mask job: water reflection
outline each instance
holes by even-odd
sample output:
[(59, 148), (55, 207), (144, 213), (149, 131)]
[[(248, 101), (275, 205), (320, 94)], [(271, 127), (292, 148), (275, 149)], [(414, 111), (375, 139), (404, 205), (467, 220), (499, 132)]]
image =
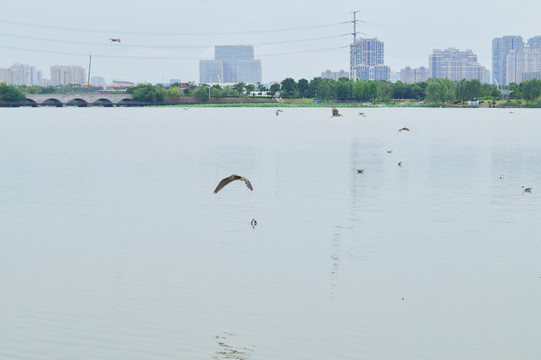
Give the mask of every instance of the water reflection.
[(217, 348), (213, 359), (220, 360), (230, 359), (239, 360), (247, 360), (251, 357), (255, 350), (255, 346), (248, 347), (242, 346), (233, 345), (237, 340), (237, 334), (228, 332), (225, 332), (221, 335), (216, 335)]

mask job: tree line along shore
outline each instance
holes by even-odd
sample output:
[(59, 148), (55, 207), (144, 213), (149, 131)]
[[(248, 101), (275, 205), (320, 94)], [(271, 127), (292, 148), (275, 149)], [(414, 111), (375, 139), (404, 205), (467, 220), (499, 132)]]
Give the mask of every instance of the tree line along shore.
[[(132, 95), (133, 104), (144, 105), (203, 105), (226, 106), (282, 106), (286, 104), (298, 106), (382, 106), (451, 106), (458, 107), (469, 106), (492, 107), (541, 107), (541, 79), (532, 79), (516, 84), (500, 87), (490, 84), (483, 84), (478, 80), (463, 80), (456, 82), (446, 79), (432, 78), (425, 82), (410, 84), (399, 82), (392, 83), (387, 81), (354, 81), (344, 78), (338, 80), (315, 78), (310, 81), (303, 79), (296, 81), (291, 78), (286, 78), (280, 83), (274, 83), (269, 86), (239, 83), (227, 86), (199, 84), (194, 83), (163, 85), (141, 84), (121, 90), (107, 92), (112, 93), (127, 93)], [(0, 83), (0, 103), (5, 105), (14, 104), (24, 105), (27, 94), (59, 94), (97, 92), (105, 92), (102, 87), (74, 85), (66, 85), (54, 87), (11, 85)]]

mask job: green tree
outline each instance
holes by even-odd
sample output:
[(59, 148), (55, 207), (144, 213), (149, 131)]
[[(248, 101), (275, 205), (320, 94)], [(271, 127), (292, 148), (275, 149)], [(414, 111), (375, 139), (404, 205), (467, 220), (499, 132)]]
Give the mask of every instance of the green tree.
[(350, 82), (349, 79), (341, 78), (340, 80), (335, 83), (335, 90), (336, 94), (335, 94), (338, 99), (347, 99), (352, 97), (352, 87)]
[(241, 82), (234, 84), (232, 87), (237, 93), (239, 97), (244, 95), (245, 88), (246, 84), (244, 82)]
[(297, 85), (294, 79), (290, 78), (285, 78), (281, 83), (281, 96), (284, 97), (294, 97), (296, 94), (297, 89)]
[(389, 101), (392, 95), (392, 85), (390, 82), (386, 81), (378, 81), (377, 84), (377, 89), (378, 99), (382, 100), (383, 101)]
[(456, 84), (448, 79), (432, 78), (428, 80), (428, 83), (426, 89), (426, 101), (432, 103), (436, 104), (440, 104), (454, 100), (456, 95)]
[(163, 101), (165, 97), (166, 93), (165, 89), (161, 86), (154, 86), (150, 84), (141, 84), (127, 90), (128, 93), (132, 93), (134, 101), (138, 101), (143, 102), (155, 104)]
[(14, 86), (10, 85), (6, 85), (3, 81), (1, 84), (0, 82), (0, 101), (5, 102), (19, 102), (26, 101), (26, 98), (24, 94), (18, 89)]
[(193, 91), (192, 95), (197, 98), (201, 101), (208, 101), (209, 99), (209, 88), (205, 86), (199, 86)]
[(305, 98), (313, 97), (313, 94), (310, 88), (308, 80), (301, 78), (297, 83), (297, 90), (300, 97)]
[(280, 84), (278, 83), (272, 83), (269, 89), (269, 93), (272, 97), (273, 96), (280, 90)]
[(533, 100), (538, 98), (541, 94), (541, 80), (537, 79), (532, 79), (524, 81), (520, 85), (521, 91), (524, 98), (528, 100)]

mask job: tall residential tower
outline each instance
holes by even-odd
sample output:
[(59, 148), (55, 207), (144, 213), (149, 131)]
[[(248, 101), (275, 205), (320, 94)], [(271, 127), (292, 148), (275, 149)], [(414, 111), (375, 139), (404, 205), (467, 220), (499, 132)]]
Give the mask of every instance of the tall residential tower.
[(498, 85), (508, 85), (507, 76), (507, 55), (513, 50), (522, 50), (524, 47), (524, 43), (521, 36), (505, 36), (498, 38), (494, 38), (492, 41), (492, 74)]
[(390, 81), (390, 68), (384, 64), (384, 43), (376, 38), (370, 39), (365, 39), (361, 38), (356, 40), (356, 42), (350, 46), (350, 72), (351, 76), (355, 75), (357, 79), (364, 80), (385, 80)]
[(229, 46), (215, 46), (215, 60), (200, 60), (200, 84), (219, 83), (235, 83), (242, 82), (255, 84), (262, 81), (262, 75), (261, 60), (254, 59), (254, 51), (253, 46), (243, 45), (234, 45)]

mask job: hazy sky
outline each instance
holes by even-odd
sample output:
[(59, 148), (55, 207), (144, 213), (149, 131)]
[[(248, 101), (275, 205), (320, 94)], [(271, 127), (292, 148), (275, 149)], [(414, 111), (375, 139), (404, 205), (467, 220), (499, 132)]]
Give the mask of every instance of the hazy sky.
[[(425, 0), (364, 2), (348, 0), (330, 1), (315, 0), (305, 1), (177, 0), (131, 1), (121, 0), (104, 1), (25, 0), (3, 4), (0, 14), (0, 67), (8, 67), (17, 62), (34, 65), (48, 78), (50, 65), (79, 65), (88, 69), (89, 55), (93, 54), (91, 76), (104, 76), (107, 82), (118, 80), (154, 83), (174, 79), (199, 82), (199, 59), (213, 59), (215, 45), (254, 45), (255, 58), (262, 61), (264, 83), (290, 77), (311, 79), (327, 69), (334, 71), (349, 68), (349, 45), (352, 41), (352, 12), (357, 10), (359, 37), (376, 37), (385, 42), (385, 63), (395, 72), (408, 65), (412, 67), (428, 66), (428, 58), (433, 49), (454, 47), (461, 50), (472, 49), (482, 65), (491, 68), (491, 40), (504, 35), (520, 35), (526, 40), (535, 35), (541, 35), (541, 1), (527, 0), (516, 3), (499, 1), (470, 1), (460, 0), (441, 2)], [(121, 37), (121, 44), (108, 42), (110, 37)]]

